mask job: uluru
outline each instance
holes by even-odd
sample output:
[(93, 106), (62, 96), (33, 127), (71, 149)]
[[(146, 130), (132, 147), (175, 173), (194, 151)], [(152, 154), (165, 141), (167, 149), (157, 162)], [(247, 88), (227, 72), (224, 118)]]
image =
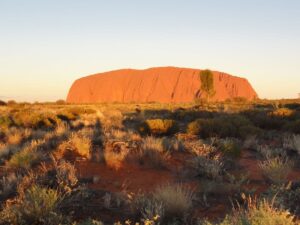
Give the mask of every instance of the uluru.
[[(197, 96), (202, 96), (200, 91), (201, 83), (199, 75), (201, 71), (200, 69), (181, 68), (175, 67), (157, 67), (143, 70), (128, 69), (124, 69), (107, 72), (86, 76), (75, 81), (70, 88), (67, 98), (67, 103), (98, 103), (111, 102), (130, 103), (134, 102), (139, 103), (150, 102), (173, 103), (193, 102)], [(213, 71), (215, 94), (212, 100), (219, 101), (241, 97), (250, 100), (257, 98), (257, 94), (247, 79), (231, 75), (221, 72)]]

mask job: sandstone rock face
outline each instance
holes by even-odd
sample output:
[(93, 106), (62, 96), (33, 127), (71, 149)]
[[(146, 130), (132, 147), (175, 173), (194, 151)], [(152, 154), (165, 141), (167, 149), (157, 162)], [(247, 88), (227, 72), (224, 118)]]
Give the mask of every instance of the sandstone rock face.
[[(180, 68), (172, 67), (161, 67), (159, 68), (152, 68), (144, 70), (140, 70), (126, 69), (96, 74), (81, 78), (75, 81), (69, 91), (67, 98), (67, 102), (72, 103), (88, 103), (117, 102), (128, 103), (132, 102), (141, 103), (146, 102), (177, 103), (194, 101), (196, 96), (201, 96), (200, 86), (201, 87), (200, 75), (201, 70), (197, 69)], [(220, 101), (237, 97), (243, 97), (250, 100), (258, 97), (255, 91), (246, 79), (229, 75), (224, 73), (214, 71), (214, 86), (217, 94), (211, 99)]]

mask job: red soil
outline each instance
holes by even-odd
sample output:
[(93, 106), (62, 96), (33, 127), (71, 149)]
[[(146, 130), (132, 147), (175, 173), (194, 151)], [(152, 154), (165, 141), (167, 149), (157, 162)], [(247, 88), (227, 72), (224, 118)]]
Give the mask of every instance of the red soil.
[[(200, 69), (195, 69), (168, 67), (163, 67), (159, 68), (152, 68), (144, 70), (140, 70), (126, 69), (102, 73), (96, 74), (81, 78), (75, 81), (70, 89), (67, 98), (67, 102), (74, 103), (86, 103), (109, 102), (122, 102), (126, 103), (133, 102), (158, 102), (167, 103), (174, 102), (178, 103), (183, 102), (192, 102), (196, 97), (202, 94), (198, 91), (201, 85), (199, 77)], [(233, 76), (220, 72), (214, 71), (214, 82), (216, 93), (212, 100), (224, 100), (236, 97), (243, 97), (247, 99), (252, 99), (258, 97), (255, 91), (246, 79)]]
[(127, 165), (118, 170), (112, 169), (103, 164), (88, 162), (79, 162), (77, 166), (79, 177), (88, 178), (98, 178), (98, 181), (90, 184), (89, 187), (92, 189), (99, 189), (111, 192), (120, 192), (125, 190), (129, 192), (138, 193), (136, 192), (140, 191), (146, 192), (154, 190), (158, 186), (165, 183), (171, 183), (175, 181), (175, 177), (170, 171), (164, 170), (158, 170), (150, 169), (139, 167), (132, 165)]
[[(136, 165), (125, 164), (118, 170), (110, 169), (104, 164), (85, 161), (76, 163), (79, 175), (82, 178), (91, 178), (99, 177), (98, 181), (88, 185), (91, 189), (117, 193), (124, 191), (128, 193), (136, 193), (141, 192), (148, 193), (152, 191), (157, 187), (167, 183), (183, 183), (195, 191), (199, 190), (198, 185), (198, 178), (180, 176), (180, 174), (183, 170), (184, 164), (189, 158), (189, 154), (181, 153), (176, 153), (171, 157), (169, 164), (168, 169), (164, 170), (158, 170), (146, 168)], [(248, 174), (250, 182), (244, 187), (248, 190), (254, 189), (257, 195), (259, 195), (268, 189), (270, 185), (263, 176), (259, 167), (259, 159), (255, 158), (257, 153), (245, 150), (237, 163), (242, 167), (237, 171), (237, 175), (242, 174)], [(219, 196), (212, 202), (210, 202), (210, 206), (207, 208), (200, 205), (194, 208), (193, 215), (214, 220), (223, 217), (231, 211), (232, 206), (228, 198), (229, 193), (218, 193)], [(295, 181), (299, 180), (300, 174), (300, 169), (295, 169), (289, 174), (288, 179), (291, 181)], [(102, 217), (106, 215), (108, 219), (114, 219), (116, 215), (108, 215), (106, 211), (104, 211)]]

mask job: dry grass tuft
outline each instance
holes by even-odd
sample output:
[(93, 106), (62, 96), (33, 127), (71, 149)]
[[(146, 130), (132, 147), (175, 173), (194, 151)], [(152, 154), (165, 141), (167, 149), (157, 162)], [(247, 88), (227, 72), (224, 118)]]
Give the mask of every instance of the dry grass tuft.
[(143, 140), (142, 145), (140, 149), (137, 154), (138, 160), (141, 165), (145, 165), (154, 168), (164, 168), (166, 165), (167, 160), (171, 157), (170, 156), (169, 152), (165, 150), (163, 144), (163, 140), (159, 138), (156, 138), (149, 136)]
[(285, 157), (274, 157), (276, 158), (271, 158), (264, 161), (259, 164), (259, 165), (262, 170), (264, 175), (271, 181), (276, 184), (279, 184), (285, 182), (290, 171), (292, 170), (293, 166), (293, 162), (288, 159)]
[(129, 152), (129, 151), (124, 144), (125, 143), (119, 142), (121, 143), (116, 143), (110, 144), (112, 143), (107, 143), (104, 150), (104, 159), (107, 166), (116, 170), (119, 170), (122, 166)]
[(224, 172), (223, 163), (219, 157), (210, 158), (203, 156), (197, 156), (191, 161), (191, 165), (194, 169), (196, 173), (200, 178), (204, 178), (214, 180), (220, 180), (222, 177), (222, 173)]
[(186, 213), (188, 213), (189, 209), (191, 209), (192, 205), (193, 197), (193, 192), (188, 188), (182, 185), (178, 184), (168, 184), (157, 188), (153, 194), (153, 198), (158, 202), (162, 203), (162, 204), (164, 208), (164, 217), (169, 219), (176, 218), (183, 218)]
[(68, 141), (66, 141), (60, 144), (57, 149), (54, 153), (55, 159), (66, 158), (71, 160), (75, 160), (77, 156), (78, 157), (82, 157), (88, 159), (91, 157), (92, 143), (90, 138), (80, 134), (76, 133), (72, 133)]

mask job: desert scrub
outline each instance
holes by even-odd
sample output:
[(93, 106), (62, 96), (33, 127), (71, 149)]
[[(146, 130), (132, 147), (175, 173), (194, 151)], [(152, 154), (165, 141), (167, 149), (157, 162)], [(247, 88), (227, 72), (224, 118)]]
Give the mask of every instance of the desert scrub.
[(25, 147), (14, 154), (12, 156), (8, 162), (7, 160), (7, 166), (12, 168), (19, 169), (30, 169), (33, 165), (41, 160), (42, 156), (42, 155), (38, 150), (39, 146), (45, 142), (41, 141), (32, 141), (31, 143), (25, 146)]
[(178, 130), (178, 126), (176, 121), (175, 120), (167, 119), (148, 119), (142, 124), (140, 128), (140, 132), (145, 133), (147, 133), (153, 135), (168, 135), (176, 133)]
[(78, 181), (78, 179), (76, 175), (76, 170), (74, 166), (70, 163), (63, 160), (57, 161), (53, 158), (53, 161), (55, 169), (57, 186), (61, 190), (65, 193), (70, 193), (72, 189), (73, 188), (77, 185)]
[(58, 122), (56, 119), (55, 115), (54, 115), (50, 113), (38, 113), (28, 110), (24, 110), (26, 111), (23, 111), (16, 113), (14, 117), (14, 122), (16, 126), (35, 129), (54, 129)]
[(77, 157), (81, 157), (89, 159), (91, 155), (91, 151), (92, 143), (90, 138), (81, 134), (77, 133), (72, 133), (68, 141), (66, 141), (60, 144), (54, 153), (55, 158), (59, 159), (64, 157), (73, 160)]
[(138, 160), (141, 165), (144, 165), (149, 166), (155, 168), (163, 168), (166, 166), (166, 162), (169, 158), (170, 157), (169, 152), (164, 149), (163, 142), (161, 138), (157, 138), (149, 136), (143, 140), (143, 141), (140, 149), (137, 154)]
[(95, 114), (96, 112), (96, 110), (88, 107), (70, 107), (72, 108), (67, 108), (66, 111), (78, 116), (82, 115), (83, 114)]
[(291, 109), (285, 108), (279, 108), (273, 111), (268, 113), (269, 116), (277, 117), (282, 118), (289, 118), (295, 115), (295, 111)]
[(220, 140), (219, 141), (218, 146), (220, 150), (225, 156), (238, 157), (241, 155), (241, 144), (238, 140), (232, 139), (226, 138), (228, 139)]
[(223, 221), (219, 223), (211, 223), (206, 221), (199, 224), (206, 225), (238, 225), (236, 224), (243, 225), (296, 225), (300, 222), (294, 217), (296, 216), (291, 215), (289, 211), (275, 208), (272, 203), (265, 200), (258, 201), (253, 201), (249, 199), (247, 209), (235, 209), (231, 215), (227, 215)]
[(172, 152), (170, 151), (182, 152), (186, 149), (185, 148), (183, 141), (180, 140), (176, 138), (172, 138), (166, 137), (162, 139), (163, 146), (165, 150)]
[(203, 156), (197, 156), (191, 161), (191, 165), (195, 172), (198, 177), (218, 181), (222, 179), (222, 175), (224, 172), (223, 163), (219, 157), (215, 157), (211, 158)]
[(72, 113), (72, 112), (67, 111), (64, 111), (60, 112), (58, 115), (57, 113), (57, 118), (58, 118), (63, 121), (70, 122), (68, 121), (73, 121), (77, 119), (78, 119), (78, 115)]
[(288, 159), (289, 158), (283, 157), (277, 157), (273, 158), (270, 158), (262, 162), (260, 162), (259, 166), (262, 170), (264, 175), (272, 182), (276, 184), (279, 184), (285, 182), (290, 171), (292, 170), (293, 166), (293, 162)]
[(233, 137), (244, 138), (248, 135), (254, 135), (259, 132), (259, 129), (253, 126), (249, 120), (243, 116), (239, 115), (234, 115), (230, 116), (223, 116), (216, 118), (198, 119), (188, 124), (187, 129), (187, 133), (194, 135), (199, 135), (204, 138), (213, 137), (217, 136), (222, 138), (229, 137)]
[(11, 117), (10, 117), (6, 115), (2, 115), (4, 116), (0, 116), (0, 128), (5, 129), (7, 129), (13, 125), (14, 123)]
[(4, 176), (0, 179), (0, 198), (2, 199), (6, 199), (6, 197), (7, 197), (13, 193), (17, 191), (16, 190), (18, 184), (21, 180), (22, 177), (17, 174), (13, 172), (14, 173), (9, 173), (8, 175)]
[(158, 201), (151, 195), (148, 196), (144, 194), (139, 194), (133, 198), (131, 204), (131, 209), (134, 215), (144, 220), (147, 219), (153, 218), (159, 216), (159, 220), (164, 217), (165, 211), (163, 203)]
[(75, 148), (77, 153), (81, 156), (87, 158), (91, 157), (90, 156), (91, 150), (91, 139), (88, 137), (77, 134), (72, 134), (70, 140), (70, 141)]
[(166, 220), (169, 221), (175, 218), (181, 219), (188, 213), (192, 206), (193, 196), (193, 191), (183, 185), (179, 184), (167, 184), (157, 188), (154, 192), (153, 195), (154, 200), (162, 204), (162, 205), (164, 209), (164, 214), (162, 220)]
[(286, 150), (282, 148), (275, 148), (268, 145), (259, 145), (256, 150), (261, 156), (264, 160), (265, 160), (277, 157), (287, 157)]
[(2, 211), (1, 210), (0, 224), (16, 224), (20, 225), (35, 224), (55, 225), (63, 223), (63, 217), (58, 211), (58, 205), (60, 201), (61, 197), (55, 190), (44, 188), (34, 185), (25, 192), (24, 196), (20, 196), (15, 202), (11, 203), (7, 203)]
[[(12, 127), (7, 134), (7, 143), (11, 145), (17, 145), (21, 143), (19, 142), (21, 142), (23, 138), (23, 134), (22, 131), (16, 129), (12, 129)], [(29, 131), (29, 129), (26, 130)]]

